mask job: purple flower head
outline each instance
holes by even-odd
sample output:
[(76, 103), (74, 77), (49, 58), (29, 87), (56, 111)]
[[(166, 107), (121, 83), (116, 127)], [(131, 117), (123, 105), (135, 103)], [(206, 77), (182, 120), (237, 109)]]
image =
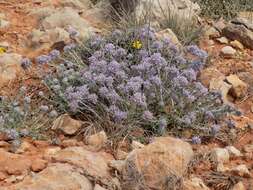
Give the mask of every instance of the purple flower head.
[(147, 26), (143, 27), (140, 31), (140, 36), (141, 40), (148, 40), (146, 39), (154, 40), (155, 38), (155, 33), (154, 29), (149, 26)]
[(88, 100), (88, 101), (94, 104), (96, 104), (98, 102), (98, 98), (96, 94), (90, 94), (90, 96), (89, 94), (87, 98)]
[(112, 33), (112, 35), (113, 39), (117, 40), (118, 39), (122, 36), (122, 32), (119, 30), (114, 30)]
[(67, 45), (64, 47), (64, 52), (68, 52), (74, 49), (75, 47), (76, 49), (76, 44), (72, 43)]
[(151, 46), (151, 48), (155, 49), (160, 50), (163, 48), (163, 43), (159, 41), (154, 41)]
[(52, 50), (49, 54), (49, 55), (51, 59), (52, 60), (53, 60), (57, 59), (60, 55), (60, 51), (58, 50)]
[(192, 82), (196, 80), (197, 78), (197, 73), (192, 69), (188, 69), (183, 71), (183, 75), (188, 79), (188, 81)]
[(127, 115), (127, 112), (121, 111), (119, 108), (114, 105), (112, 105), (111, 107), (110, 105), (109, 111), (112, 115), (114, 120), (116, 123), (120, 123), (124, 121), (127, 117), (128, 113)]
[(181, 55), (180, 55), (176, 57), (175, 56), (175, 61), (180, 64), (185, 65), (187, 62), (185, 58)]
[(30, 104), (31, 102), (31, 97), (27, 96), (24, 98), (24, 102), (27, 104)]
[(208, 89), (201, 84), (200, 82), (196, 82), (195, 85), (196, 91), (197, 89), (197, 94), (200, 96), (206, 95), (208, 93)]
[(67, 31), (68, 31), (69, 34), (71, 38), (75, 38), (79, 36), (80, 35), (79, 31), (78, 31), (74, 28), (70, 26)]
[(203, 50), (201, 50), (198, 46), (194, 45), (192, 45), (187, 47), (186, 46), (187, 51), (192, 54), (198, 57), (202, 60), (205, 60), (208, 56), (207, 52)]
[(235, 122), (230, 119), (226, 122), (228, 127), (232, 129), (236, 127), (236, 126)]
[(126, 56), (127, 54), (126, 50), (122, 48), (118, 48), (115, 53), (115, 56), (118, 57), (122, 58)]
[(90, 44), (92, 48), (96, 48), (100, 46), (102, 44), (103, 40), (101, 37), (102, 36), (97, 35), (95, 36), (91, 39)]
[(206, 111), (205, 114), (205, 119), (210, 120), (208, 121), (213, 121), (215, 118), (214, 114), (210, 111)]
[(160, 53), (155, 53), (149, 58), (151, 58), (151, 62), (154, 64), (156, 64), (160, 66), (162, 66), (166, 65), (167, 62), (166, 61), (161, 55)]
[(189, 83), (189, 82), (186, 77), (182, 76), (179, 76), (174, 79), (174, 84), (178, 87), (184, 87), (188, 85)]
[(51, 61), (51, 57), (47, 55), (40, 55), (42, 56), (38, 56), (36, 59), (36, 63), (42, 65), (46, 64)]
[(217, 132), (218, 134), (221, 128), (221, 126), (219, 125), (214, 124), (216, 125), (212, 125), (211, 130), (211, 134), (215, 136), (216, 134), (217, 136)]
[(149, 121), (154, 119), (153, 113), (147, 110), (145, 112), (144, 110), (142, 117), (144, 120), (148, 120)]
[(20, 136), (19, 135), (18, 131), (15, 129), (9, 129), (5, 131), (8, 138), (11, 140), (19, 139)]
[(132, 101), (137, 105), (142, 107), (146, 107), (147, 106), (146, 99), (145, 95), (141, 93), (138, 92), (134, 94), (131, 98)]
[(30, 59), (26, 58), (23, 58), (21, 61), (21, 67), (25, 70), (26, 70), (31, 67), (32, 63)]
[(195, 136), (191, 138), (193, 139), (191, 140), (193, 144), (201, 144), (202, 142), (201, 143), (201, 138), (199, 136)]
[(107, 43), (104, 48), (107, 53), (109, 53), (113, 54), (115, 50), (115, 48), (114, 44), (110, 43)]

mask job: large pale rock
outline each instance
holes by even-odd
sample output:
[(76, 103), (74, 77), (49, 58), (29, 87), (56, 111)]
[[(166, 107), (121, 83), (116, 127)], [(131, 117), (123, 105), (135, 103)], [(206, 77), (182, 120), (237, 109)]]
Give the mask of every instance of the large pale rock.
[(146, 0), (140, 0), (139, 3), (136, 8), (136, 14), (137, 18), (141, 18), (141, 16), (146, 14), (148, 12), (147, 11), (151, 14), (157, 19), (165, 19), (164, 14), (177, 17), (179, 19), (183, 19), (187, 20), (191, 19), (195, 16), (200, 13), (200, 8), (198, 4), (193, 2), (189, 0), (152, 0), (154, 1)]
[(83, 175), (78, 172), (75, 167), (67, 164), (56, 163), (56, 164), (51, 165), (39, 173), (33, 176), (28, 176), (21, 182), (17, 184), (4, 188), (0, 188), (0, 190), (53, 190), (64, 190), (62, 189), (71, 190), (93, 190), (93, 186), (91, 182)]
[(72, 119), (68, 114), (63, 114), (65, 115), (62, 115), (55, 120), (52, 129), (54, 130), (58, 130), (62, 132), (66, 135), (75, 135), (82, 126), (82, 122), (81, 121)]
[(219, 163), (227, 163), (229, 160), (230, 159), (229, 152), (227, 149), (221, 148), (214, 148), (211, 152), (211, 160), (218, 164)]
[(56, 27), (68, 29), (69, 27), (73, 27), (75, 29), (80, 32), (80, 36), (78, 36), (82, 39), (88, 39), (91, 35), (93, 30), (90, 26), (85, 20), (81, 18), (77, 11), (69, 7), (66, 7), (62, 9), (59, 9), (54, 13), (44, 19), (41, 23), (45, 30), (56, 28)]
[(246, 190), (246, 189), (243, 183), (241, 182), (239, 182), (235, 185), (234, 186), (232, 189), (233, 190)]
[(140, 178), (136, 179), (133, 178), (133, 173), (135, 177), (135, 175), (142, 176), (142, 180), (141, 183), (147, 187), (154, 190), (161, 189), (166, 186), (166, 180), (170, 174), (174, 176), (182, 176), (186, 170), (189, 163), (193, 156), (193, 150), (189, 144), (178, 139), (173, 138), (169, 137), (159, 137), (161, 138), (156, 138), (154, 142), (148, 145), (141, 149), (136, 149), (131, 152), (127, 157), (125, 166), (123, 170), (123, 178), (128, 189), (130, 190), (138, 188), (138, 183), (133, 180), (141, 180)]
[(226, 148), (228, 151), (230, 155), (230, 157), (238, 157), (242, 156), (241, 152), (233, 146), (227, 146)]
[(72, 7), (72, 8), (84, 11), (89, 10), (87, 9), (91, 8), (92, 4), (90, 0), (61, 0), (60, 3), (61, 6), (66, 7)]
[(102, 152), (92, 152), (85, 149), (81, 147), (69, 147), (58, 152), (52, 156), (52, 159), (57, 162), (61, 162), (68, 163), (77, 167), (82, 170), (83, 173), (88, 176), (91, 176), (102, 184), (109, 185), (111, 182), (112, 176), (111, 178), (108, 164), (113, 160), (112, 156)]
[(239, 78), (237, 75), (231, 75), (227, 77), (226, 76), (226, 81), (227, 79), (228, 83), (232, 85), (232, 87), (230, 91), (231, 95), (236, 98), (242, 98), (246, 96), (248, 89), (248, 85), (241, 80)]
[(231, 169), (232, 172), (239, 176), (244, 177), (250, 177), (251, 175), (251, 174), (246, 165), (242, 164), (243, 165), (239, 165)]
[(224, 57), (228, 57), (228, 58), (232, 57), (236, 54), (236, 50), (232, 47), (230, 46), (226, 46), (221, 49), (221, 53)]
[(20, 76), (22, 72), (22, 67), (21, 69), (20, 63), (22, 59), (22, 56), (14, 53), (5, 53), (0, 55), (0, 88), (7, 84), (8, 83), (14, 80), (19, 76)]
[(209, 189), (200, 178), (195, 178), (197, 177), (190, 179), (183, 182), (184, 190), (209, 190)]
[(240, 42), (245, 46), (251, 49), (253, 49), (253, 30), (251, 30), (246, 26), (242, 24), (235, 24), (231, 23), (223, 29), (222, 34), (223, 32), (223, 35), (232, 40), (236, 40)]

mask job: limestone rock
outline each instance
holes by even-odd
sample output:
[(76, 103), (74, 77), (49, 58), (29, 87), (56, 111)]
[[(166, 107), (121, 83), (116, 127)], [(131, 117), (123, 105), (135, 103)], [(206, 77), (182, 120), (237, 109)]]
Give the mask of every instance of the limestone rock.
[(231, 95), (236, 98), (242, 98), (246, 96), (248, 88), (248, 85), (241, 80), (239, 78), (237, 75), (231, 75), (227, 77), (226, 76), (226, 81), (227, 79), (228, 83), (232, 85), (232, 87), (230, 91)]
[(90, 136), (87, 139), (87, 141), (88, 145), (89, 145), (97, 149), (100, 149), (106, 144), (107, 140), (107, 136), (105, 132), (103, 131), (102, 131), (98, 133)]
[(223, 81), (225, 78), (224, 74), (223, 74), (218, 70), (214, 68), (207, 68), (203, 70), (202, 70), (200, 75), (200, 79), (203, 84), (207, 87), (209, 87), (211, 80), (214, 79), (221, 78)]
[(194, 3), (189, 0), (164, 0), (154, 1), (144, 0), (140, 0), (136, 8), (136, 14), (137, 18), (141, 18), (141, 15), (145, 14), (148, 11), (155, 16), (156, 19), (164, 19), (164, 13), (170, 14), (170, 15), (178, 17), (178, 19), (184, 19), (186, 20), (191, 19), (200, 13), (200, 8), (198, 4)]
[(221, 49), (221, 53), (224, 57), (228, 57), (228, 58), (232, 57), (236, 54), (236, 50), (230, 46), (226, 46)]
[(233, 190), (246, 190), (246, 189), (243, 183), (241, 182), (240, 182), (235, 185), (234, 186), (232, 189)]
[(96, 184), (94, 188), (94, 190), (106, 190), (106, 189), (97, 184)]
[(21, 59), (22, 61), (22, 56), (14, 53), (5, 53), (0, 55), (0, 88), (7, 84), (8, 83), (14, 80), (19, 76), (21, 75), (22, 69), (20, 65)]
[(226, 37), (223, 37), (215, 39), (222, 44), (228, 44), (229, 42), (227, 38)]
[(19, 183), (5, 188), (1, 188), (1, 190), (43, 190), (47, 189), (58, 190), (66, 189), (71, 190), (93, 190), (93, 186), (91, 182), (83, 175), (78, 172), (75, 167), (67, 164), (56, 163), (51, 165), (39, 173), (33, 176), (27, 176), (23, 181)]
[(65, 115), (62, 115), (55, 120), (52, 129), (55, 130), (60, 130), (62, 132), (66, 135), (75, 135), (82, 126), (82, 122), (81, 121), (72, 119), (68, 114), (63, 114)]
[(47, 161), (41, 159), (37, 159), (33, 161), (31, 167), (32, 171), (37, 172), (38, 172), (46, 168), (47, 166)]
[(241, 152), (233, 146), (227, 146), (226, 148), (228, 151), (231, 157), (238, 157), (242, 156)]
[(144, 147), (144, 146), (146, 146), (141, 143), (137, 141), (133, 141), (131, 145), (132, 149), (140, 149)]
[(100, 152), (92, 152), (87, 150), (82, 147), (69, 147), (57, 152), (56, 154), (52, 155), (52, 159), (57, 162), (61, 162), (68, 163), (77, 167), (85, 174), (94, 178), (102, 184), (106, 185), (110, 185), (112, 178), (110, 175), (110, 171), (108, 164), (113, 160), (112, 156), (106, 153)]
[(239, 41), (235, 40), (231, 42), (230, 41), (230, 45), (236, 49), (243, 50), (244, 48), (244, 47)]
[(221, 148), (214, 148), (211, 152), (211, 157), (212, 161), (213, 161), (218, 164), (219, 163), (224, 163), (228, 162), (230, 157), (229, 155), (229, 151), (227, 149)]
[(127, 157), (125, 166), (123, 170), (123, 178), (125, 183), (129, 190), (135, 189), (138, 184), (133, 181), (141, 179), (133, 179), (133, 173), (143, 176), (143, 185), (145, 185), (151, 189), (161, 189), (166, 186), (166, 179), (169, 173), (174, 176), (182, 176), (186, 169), (189, 162), (193, 156), (193, 152), (191, 146), (187, 143), (175, 138), (167, 137), (159, 137), (161, 138), (156, 138), (154, 142), (148, 145), (141, 149), (136, 149), (131, 152)]
[(193, 178), (189, 180), (184, 181), (183, 184), (184, 190), (209, 190), (209, 189), (200, 178), (195, 178), (197, 177)]
[(239, 176), (244, 177), (250, 177), (251, 175), (246, 165), (242, 164), (243, 165), (239, 165), (231, 169), (232, 172)]
[(253, 144), (247, 144), (249, 145), (245, 145), (243, 148), (243, 150), (247, 153), (253, 153)]
[(253, 31), (249, 30), (245, 25), (239, 24), (235, 24), (231, 23), (223, 29), (222, 34), (223, 32), (223, 35), (232, 40), (237, 40), (243, 44), (245, 46), (251, 49), (253, 49)]

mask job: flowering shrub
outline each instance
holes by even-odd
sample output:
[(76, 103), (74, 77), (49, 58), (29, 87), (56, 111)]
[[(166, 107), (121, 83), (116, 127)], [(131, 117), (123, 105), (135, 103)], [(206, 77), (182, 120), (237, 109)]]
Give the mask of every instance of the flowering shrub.
[[(169, 39), (157, 39), (154, 30), (148, 26), (138, 30), (130, 30), (125, 32), (117, 31), (113, 32), (110, 36), (105, 38), (95, 37), (79, 48), (73, 49), (59, 60), (63, 62), (56, 67), (56, 74), (49, 75), (45, 78), (45, 82), (49, 88), (53, 93), (58, 106), (62, 111), (66, 110), (73, 115), (98, 122), (103, 126), (107, 121), (114, 125), (125, 128), (132, 126), (142, 127), (147, 130), (161, 134), (167, 131), (182, 131), (186, 129), (192, 130), (197, 135), (208, 134), (213, 135), (218, 132), (219, 118), (232, 109), (227, 106), (223, 106), (221, 99), (220, 94), (213, 92), (209, 92), (197, 79), (198, 72), (204, 65), (208, 54), (195, 46), (186, 47), (184, 51), (193, 54), (197, 58), (193, 60), (187, 59), (184, 52), (179, 50)], [(198, 136), (195, 136), (193, 140), (199, 143)], [(76, 56), (69, 59), (71, 54)]]
[(27, 88), (23, 86), (20, 89), (18, 93), (14, 98), (10, 98), (3, 96), (0, 97), (0, 132), (6, 134), (10, 140), (19, 140), (20, 137), (25, 136), (39, 137), (39, 130), (43, 127), (50, 122), (50, 117), (52, 118), (56, 117), (55, 111), (51, 105), (51, 107), (44, 105), (37, 107), (39, 105), (32, 106), (33, 99), (28, 94)]

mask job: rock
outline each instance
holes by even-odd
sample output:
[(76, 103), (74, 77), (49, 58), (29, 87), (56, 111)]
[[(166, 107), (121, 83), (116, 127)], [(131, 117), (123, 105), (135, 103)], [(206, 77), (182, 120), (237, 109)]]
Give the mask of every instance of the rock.
[(242, 156), (241, 152), (233, 146), (227, 146), (226, 149), (228, 150), (230, 157), (238, 157)]
[(226, 76), (226, 80), (230, 85), (231, 83), (232, 87), (229, 92), (233, 97), (238, 98), (242, 98), (246, 96), (247, 94), (248, 89), (248, 85), (241, 80), (239, 78), (237, 75), (231, 75), (227, 77)]
[(223, 80), (225, 79), (225, 75), (223, 74), (218, 70), (214, 68), (207, 68), (203, 70), (202, 70), (200, 75), (200, 79), (204, 86), (209, 87), (210, 83), (212, 79), (215, 79), (219, 78)]
[(80, 39), (84, 40), (90, 38), (90, 37), (92, 33), (93, 29), (85, 20), (81, 18), (77, 11), (69, 7), (66, 7), (62, 9), (59, 9), (54, 13), (44, 19), (41, 23), (45, 30), (52, 29), (57, 27), (67, 29), (71, 26), (72, 27), (78, 31), (79, 31), (80, 35)]
[(222, 172), (222, 173), (230, 170), (226, 165), (225, 167), (223, 163), (218, 163), (217, 166), (216, 170), (218, 171), (216, 172)]
[(60, 3), (61, 6), (64, 7), (72, 7), (72, 8), (84, 11), (86, 11), (91, 8), (92, 4), (90, 0), (61, 0)]
[(6, 149), (10, 148), (11, 145), (5, 141), (0, 141), (0, 148), (6, 148)]
[(97, 184), (96, 184), (94, 188), (94, 190), (108, 190), (104, 188)]
[(202, 180), (203, 179), (198, 178), (194, 177), (196, 178), (193, 178), (189, 180), (184, 181), (183, 184), (184, 190), (209, 190), (209, 189), (204, 183)]
[(232, 172), (239, 176), (244, 177), (250, 177), (251, 175), (246, 165), (242, 164), (243, 165), (239, 165), (231, 169)]
[(8, 177), (6, 173), (2, 172), (0, 172), (0, 181), (3, 181), (4, 180)]
[(19, 175), (27, 173), (31, 166), (31, 160), (27, 158), (24, 156), (16, 154), (13, 154), (0, 149), (0, 172), (5, 172), (9, 174), (10, 175)]
[(41, 159), (38, 159), (34, 160), (31, 166), (31, 168), (33, 172), (37, 172), (41, 171), (47, 167), (47, 161)]
[(36, 8), (37, 9), (32, 8), (30, 11), (30, 15), (35, 16), (33, 17), (37, 18), (38, 21), (40, 21), (46, 18), (47, 17), (48, 17), (54, 13), (55, 13), (55, 9), (54, 7), (50, 7), (46, 6), (48, 7), (44, 7)]
[(58, 153), (61, 149), (60, 147), (50, 147), (44, 150), (44, 157), (48, 159), (49, 158), (50, 158), (54, 155)]
[(222, 30), (223, 35), (232, 40), (236, 40), (240, 42), (245, 46), (251, 49), (253, 49), (253, 31), (249, 30), (246, 26), (239, 24), (238, 25), (232, 23), (228, 25)]
[(66, 135), (74, 135), (79, 131), (82, 126), (82, 122), (81, 121), (72, 119), (68, 114), (65, 114), (60, 116), (54, 121), (52, 129), (54, 130), (58, 130), (62, 132)]
[(204, 36), (211, 38), (216, 38), (220, 37), (220, 32), (216, 29), (213, 27), (209, 27), (205, 29), (204, 32)]
[(2, 41), (4, 42), (0, 42), (0, 47), (1, 47), (7, 50), (9, 49), (10, 45), (7, 41)]
[(222, 44), (228, 44), (229, 42), (227, 38), (226, 37), (223, 37), (215, 39)]
[(232, 57), (236, 54), (236, 50), (230, 46), (226, 46), (222, 48), (221, 51), (221, 55), (225, 57), (229, 57), (228, 58)]
[(100, 149), (106, 144), (107, 140), (107, 136), (105, 132), (103, 131), (102, 131), (98, 133), (90, 136), (86, 138), (88, 139), (86, 140), (88, 144), (89, 145), (95, 148), (96, 149)]
[(243, 150), (247, 153), (253, 153), (253, 144), (247, 144), (249, 145), (245, 145), (243, 148)]
[(117, 160), (125, 160), (128, 154), (128, 153), (119, 149), (118, 148), (115, 156)]
[(109, 165), (110, 167), (116, 170), (121, 173), (122, 173), (123, 170), (125, 166), (125, 161), (119, 160), (114, 160), (110, 162)]
[(2, 19), (0, 19), (0, 29), (2, 29), (7, 28), (10, 24), (10, 22), (6, 20)]
[(136, 7), (136, 17), (140, 19), (143, 14), (144, 16), (147, 11), (151, 14), (155, 16), (153, 18), (162, 20), (166, 18), (164, 14), (170, 14), (170, 16), (176, 17), (179, 19), (187, 20), (191, 19), (201, 12), (200, 8), (198, 4), (194, 3), (189, 0), (179, 0), (181, 1), (175, 0), (161, 0), (157, 1), (141, 0)]
[(35, 176), (28, 176), (21, 182), (17, 184), (15, 184), (5, 188), (1, 188), (1, 190), (33, 190), (31, 189), (42, 190), (48, 189), (55, 190), (61, 190), (65, 189), (70, 190), (93, 190), (93, 186), (91, 182), (82, 174), (81, 174), (77, 171), (75, 167), (67, 164), (57, 163), (56, 163), (49, 166), (45, 169), (39, 173), (34, 175)]
[(133, 141), (131, 145), (131, 148), (134, 149), (140, 149), (144, 147), (144, 146), (146, 146), (141, 143), (137, 141)]
[(168, 28), (166, 29), (165, 29), (161, 31), (160, 31), (157, 33), (156, 34), (159, 39), (163, 39), (167, 38), (171, 40), (171, 42), (178, 46), (178, 47), (182, 47), (182, 45), (173, 31), (169, 28)]
[(123, 170), (123, 177), (124, 183), (129, 190), (135, 189), (138, 184), (133, 180), (141, 180), (133, 178), (133, 174), (140, 176), (144, 179), (140, 182), (146, 187), (152, 189), (160, 189), (166, 186), (166, 179), (169, 177), (168, 174), (179, 177), (183, 175), (186, 170), (188, 164), (193, 156), (193, 150), (189, 144), (181, 140), (169, 137), (161, 137), (155, 139), (154, 142), (148, 145), (141, 149), (136, 149), (131, 152), (127, 157), (125, 166)]
[(222, 99), (224, 103), (229, 103), (228, 94), (230, 90), (232, 87), (233, 86), (229, 84), (224, 81), (224, 77), (222, 75), (221, 77), (215, 78), (213, 78), (210, 82), (209, 89), (212, 91), (217, 91), (221, 93)]
[(8, 83), (14, 80), (19, 76), (21, 75), (22, 67), (21, 69), (20, 63), (22, 59), (22, 56), (14, 53), (3, 53), (5, 54), (0, 54), (0, 88), (7, 84)]
[(82, 143), (77, 141), (76, 139), (67, 139), (69, 140), (64, 140), (61, 145), (62, 146), (65, 148), (68, 147), (76, 146), (80, 146)]
[(227, 149), (221, 148), (214, 148), (211, 152), (211, 160), (218, 164), (219, 163), (226, 163), (228, 162), (230, 157), (229, 156), (229, 151)]
[(245, 49), (244, 48), (244, 47), (239, 41), (235, 40), (233, 41), (232, 42), (231, 40), (230, 45), (236, 49), (241, 50)]
[(87, 150), (82, 147), (70, 147), (62, 150), (53, 155), (52, 158), (55, 162), (59, 162), (68, 163), (77, 167), (84, 173), (89, 176), (93, 177), (98, 182), (100, 182), (100, 184), (107, 185), (112, 185), (111, 182), (112, 178), (110, 175), (110, 173), (108, 165), (113, 159), (111, 155), (101, 152), (92, 152)]
[(238, 75), (238, 77), (244, 82), (247, 84), (248, 88), (248, 90), (250, 94), (253, 93), (253, 74), (249, 72), (240, 72), (236, 74)]
[(22, 141), (21, 145), (20, 146), (15, 152), (15, 153), (20, 154), (21, 154), (27, 151), (31, 151), (36, 149), (33, 145), (26, 141)]
[(246, 189), (243, 183), (241, 182), (239, 182), (235, 185), (234, 186), (232, 189), (233, 190), (246, 190)]

